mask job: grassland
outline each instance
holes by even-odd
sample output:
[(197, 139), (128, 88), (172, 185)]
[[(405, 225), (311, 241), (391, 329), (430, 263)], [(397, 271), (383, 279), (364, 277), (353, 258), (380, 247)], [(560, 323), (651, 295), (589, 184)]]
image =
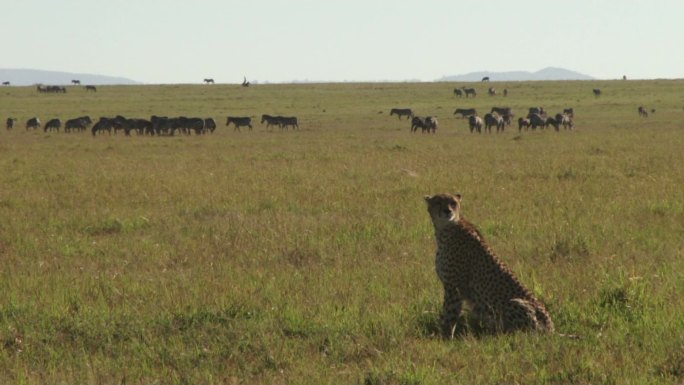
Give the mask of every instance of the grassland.
[[(482, 84), (477, 99), (455, 99), (450, 83), (215, 86), (188, 85), (99, 87), (97, 94), (70, 87), (66, 95), (40, 95), (32, 88), (0, 88), (0, 118), (18, 117), (20, 126), (0, 137), (0, 383), (33, 384), (472, 384), (681, 384), (684, 380), (684, 92), (684, 81), (643, 81), (492, 83), (488, 86), (510, 89), (508, 98), (486, 96)], [(450, 342), (436, 337), (442, 291), (434, 271), (434, 239), (422, 196), (447, 191), (464, 194), (464, 215), (479, 226), (493, 248), (549, 308), (559, 332), (580, 335), (581, 339), (523, 334), (496, 336), (462, 335)], [(221, 126), (214, 135), (152, 137), (26, 132), (22, 125), (28, 117), (125, 116), (169, 115), (212, 116), (223, 123), (226, 115), (259, 116), (263, 113), (299, 116), (300, 131), (269, 131), (257, 124), (253, 131), (239, 133)], [(508, 105), (520, 116), (528, 107), (541, 105), (554, 114), (567, 106), (576, 109), (576, 130), (470, 135), (465, 122), (450, 115), (455, 107), (475, 107), (484, 112), (495, 105)], [(440, 127), (436, 136), (409, 134), (409, 123), (387, 115), (392, 107), (412, 107), (418, 114), (438, 116)], [(638, 118), (637, 106), (657, 109), (648, 119)], [(591, 88), (602, 88), (603, 96), (594, 98)]]

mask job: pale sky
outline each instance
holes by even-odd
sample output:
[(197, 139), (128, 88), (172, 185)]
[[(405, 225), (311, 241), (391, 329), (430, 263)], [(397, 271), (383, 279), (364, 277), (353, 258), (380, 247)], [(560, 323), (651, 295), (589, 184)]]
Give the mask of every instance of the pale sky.
[(240, 83), (244, 77), (257, 82), (324, 81), (435, 80), (443, 76), (480, 71), (535, 71), (549, 66), (565, 68), (601, 79), (632, 78), (684, 78), (684, 52), (681, 41), (684, 36), (684, 1), (680, 0), (390, 0), (239, 0), (0, 0), (0, 68), (24, 68), (119, 76), (146, 83), (197, 83), (210, 76), (218, 83)]

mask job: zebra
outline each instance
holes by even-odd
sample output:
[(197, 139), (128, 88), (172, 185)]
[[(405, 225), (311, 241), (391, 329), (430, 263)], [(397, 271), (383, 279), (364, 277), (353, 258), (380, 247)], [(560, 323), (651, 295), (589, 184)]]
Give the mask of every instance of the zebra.
[(464, 96), (463, 95), (463, 91), (461, 89), (457, 88), (456, 87), (453, 91), (454, 95), (460, 97)]
[(648, 117), (648, 113), (646, 109), (646, 108), (642, 107), (644, 106), (639, 106), (638, 108), (638, 112), (640, 117)]
[(93, 85), (86, 85), (85, 87), (86, 91), (91, 91), (96, 92), (97, 90), (97, 88)]
[(563, 128), (567, 130), (568, 129), (572, 130), (574, 127), (574, 121), (573, 123), (572, 117), (567, 114), (560, 114), (560, 113), (556, 115), (556, 120), (558, 124), (563, 126)]
[(469, 123), (470, 133), (472, 133), (476, 130), (479, 133), (481, 133), (482, 126), (483, 124), (482, 118), (478, 116), (474, 115), (470, 115), (469, 118)]
[(411, 131), (412, 133), (416, 132), (419, 127), (424, 133), (425, 129), (425, 121), (421, 118), (417, 116), (413, 116), (412, 121), (411, 127)]
[(427, 117), (426, 117), (424, 122), (423, 133), (427, 132), (428, 133), (433, 132), (431, 133), (436, 134), (436, 131), (438, 127), (438, 122), (436, 117), (429, 116)]
[(274, 116), (267, 114), (263, 114), (261, 118), (261, 124), (267, 123), (267, 128), (269, 128), (274, 125), (281, 127), (280, 117), (278, 116)]
[(235, 126), (234, 130), (240, 131), (240, 127), (243, 126), (248, 126), (251, 132), (252, 128), (251, 119), (250, 117), (234, 117), (228, 116), (227, 119), (226, 123), (226, 127), (228, 127), (231, 123)]
[(593, 89), (593, 93), (595, 97), (597, 97), (601, 96), (601, 89)]
[(215, 120), (212, 118), (205, 118), (204, 121), (204, 125), (205, 131), (210, 131), (208, 132), (213, 133), (217, 127), (216, 124)]
[(12, 130), (14, 126), (14, 124), (17, 119), (15, 118), (8, 117), (6, 121), (6, 129), (8, 130)]
[(80, 83), (81, 85), (80, 80), (74, 79), (75, 80), (71, 80), (71, 83), (75, 85), (80, 85)]
[(544, 128), (546, 127), (546, 120), (539, 114), (530, 114), (529, 116), (528, 114), (529, 123), (529, 127), (533, 129), (536, 129), (537, 127)]
[(406, 116), (407, 118), (408, 119), (412, 117), (413, 117), (413, 113), (411, 109), (409, 108), (400, 108), (402, 109), (396, 108), (392, 108), (390, 112), (390, 116), (391, 116), (395, 114), (398, 116), (398, 119), (401, 119), (402, 116)]
[(463, 89), (465, 93), (466, 98), (468, 98), (470, 96), (476, 97), (477, 95), (476, 90), (473, 88), (469, 88), (463, 87)]
[(494, 113), (496, 113), (502, 116), (508, 114), (512, 114), (511, 108), (509, 107), (492, 107), (491, 111), (489, 112)]
[(484, 115), (485, 131), (491, 132), (491, 127), (496, 126), (497, 133), (501, 131), (503, 133), (505, 124), (503, 118), (498, 115), (499, 114), (493, 113), (488, 113)]
[(64, 125), (64, 132), (70, 132), (72, 129), (76, 131), (85, 131), (90, 124), (92, 124), (92, 121), (89, 116), (85, 116), (81, 117), (67, 120)]
[(209, 84), (215, 84), (214, 79), (212, 78), (205, 78), (204, 81), (204, 83)]
[(563, 113), (564, 114), (568, 115), (570, 118), (574, 118), (574, 109), (572, 108), (564, 108)]
[(481, 81), (484, 82), (489, 82), (490, 80), (489, 76), (484, 76), (486, 77), (483, 77)]
[(488, 94), (491, 96), (495, 96), (497, 93), (494, 87), (489, 87), (488, 90)]
[(26, 130), (28, 130), (31, 128), (36, 129), (40, 127), (41, 123), (40, 119), (37, 117), (33, 117), (29, 119), (28, 119), (26, 123)]
[(62, 124), (60, 119), (56, 118), (49, 120), (44, 126), (44, 132), (55, 130), (58, 132)]
[(281, 128), (282, 129), (287, 129), (288, 126), (292, 126), (293, 129), (297, 128), (298, 129), (299, 128), (298, 123), (298, 121), (296, 117), (278, 117), (280, 122)]
[(521, 117), (518, 120), (519, 132), (522, 132), (522, 130), (524, 127), (526, 131), (530, 126), (530, 119), (526, 119)]
[(467, 116), (470, 116), (477, 115), (477, 112), (475, 108), (471, 108), (467, 109), (457, 108), (454, 112), (453, 114), (455, 115), (457, 114), (461, 114), (461, 117), (464, 118)]

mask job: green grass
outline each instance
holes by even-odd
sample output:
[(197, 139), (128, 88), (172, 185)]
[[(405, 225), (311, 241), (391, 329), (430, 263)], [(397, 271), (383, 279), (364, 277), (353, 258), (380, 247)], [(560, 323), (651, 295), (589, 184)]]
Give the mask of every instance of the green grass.
[[(680, 384), (684, 379), (684, 304), (680, 295), (684, 282), (684, 154), (684, 81), (649, 81), (494, 83), (486, 86), (509, 89), (509, 97), (487, 97), (481, 84), (477, 99), (456, 99), (451, 91), (462, 84), (362, 84), (223, 86), (140, 86), (98, 87), (97, 95), (71, 86), (66, 95), (39, 95), (34, 88), (7, 87), (0, 90), (0, 118), (18, 117), (18, 128), (0, 132), (0, 383), (34, 384), (108, 383), (504, 384)], [(479, 337), (469, 334), (447, 342), (435, 336), (443, 291), (434, 272), (434, 238), (422, 196), (442, 192), (463, 193), (464, 215), (478, 225), (493, 248), (549, 308), (560, 333), (581, 335), (581, 339), (523, 334)], [(214, 135), (162, 137), (98, 136), (24, 131), (23, 124), (30, 116), (66, 119), (82, 115), (147, 117), (152, 114), (214, 117), (222, 124)], [(530, 106), (542, 105), (553, 114), (568, 106), (576, 109), (576, 130), (475, 135), (468, 134), (466, 121), (452, 116), (455, 107), (474, 107), (483, 113), (495, 105), (510, 105), (519, 117)], [(299, 116), (301, 131), (268, 131), (257, 123), (252, 133), (225, 128), (225, 115), (249, 115), (258, 120), (262, 113)], [(412, 107), (418, 114), (438, 116), (440, 127), (436, 136), (409, 134), (409, 123), (387, 115), (392, 107)], [(638, 118), (637, 106), (657, 109), (648, 119)], [(594, 98), (590, 89), (601, 88), (604, 96)]]

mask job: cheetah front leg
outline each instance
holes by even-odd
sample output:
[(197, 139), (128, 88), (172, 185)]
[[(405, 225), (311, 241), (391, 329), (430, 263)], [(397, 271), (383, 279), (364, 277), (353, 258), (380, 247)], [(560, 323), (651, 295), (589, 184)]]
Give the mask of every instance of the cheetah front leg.
[(443, 309), (441, 317), (441, 328), (443, 337), (449, 339), (453, 339), (462, 308), (463, 300), (457, 288), (445, 286)]

